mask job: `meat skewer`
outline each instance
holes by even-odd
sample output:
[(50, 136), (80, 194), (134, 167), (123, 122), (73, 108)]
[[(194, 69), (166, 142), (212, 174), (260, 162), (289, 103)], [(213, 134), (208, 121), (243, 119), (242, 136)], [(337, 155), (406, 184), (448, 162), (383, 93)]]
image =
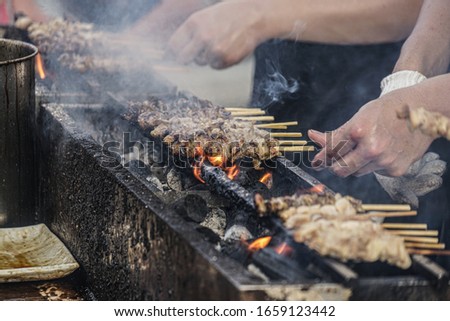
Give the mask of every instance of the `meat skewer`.
[(398, 118), (403, 119), (407, 119), (410, 126), (413, 130), (418, 129), (424, 134), (429, 136), (433, 138), (443, 137), (450, 141), (450, 119), (439, 113), (435, 112), (431, 112), (422, 107), (415, 109), (406, 106), (397, 113)]
[(411, 260), (405, 246), (403, 239), (390, 233), (385, 231), (379, 224), (369, 221), (339, 220), (319, 220), (305, 223), (300, 227), (294, 230), (293, 236), (295, 241), (304, 243), (309, 247), (317, 251), (322, 255), (336, 257), (344, 261), (350, 260), (371, 262), (380, 261), (384, 261), (404, 269), (411, 267)]
[[(286, 147), (280, 147), (278, 140), (274, 139), (267, 131), (259, 129), (253, 122), (234, 118), (232, 114), (221, 107), (213, 105), (211, 102), (193, 97), (188, 98), (182, 95), (170, 98), (160, 99), (155, 97), (143, 102), (130, 102), (125, 118), (136, 123), (145, 131), (149, 132), (151, 136), (161, 138), (163, 142), (169, 145), (173, 155), (184, 155), (193, 160), (199, 153), (209, 157), (223, 156), (227, 161), (233, 163), (245, 157), (252, 158), (255, 168), (259, 168), (262, 161), (279, 156)], [(305, 146), (298, 146), (295, 150), (305, 150)]]

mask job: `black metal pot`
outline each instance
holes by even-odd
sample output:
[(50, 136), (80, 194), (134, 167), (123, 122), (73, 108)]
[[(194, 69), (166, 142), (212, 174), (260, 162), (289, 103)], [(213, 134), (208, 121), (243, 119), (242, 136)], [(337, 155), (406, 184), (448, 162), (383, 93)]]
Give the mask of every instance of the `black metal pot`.
[(37, 113), (35, 103), (35, 57), (38, 51), (36, 47), (23, 42), (0, 39), (0, 225), (17, 226), (33, 223), (36, 211), (37, 187), (36, 176), (37, 172), (35, 135)]

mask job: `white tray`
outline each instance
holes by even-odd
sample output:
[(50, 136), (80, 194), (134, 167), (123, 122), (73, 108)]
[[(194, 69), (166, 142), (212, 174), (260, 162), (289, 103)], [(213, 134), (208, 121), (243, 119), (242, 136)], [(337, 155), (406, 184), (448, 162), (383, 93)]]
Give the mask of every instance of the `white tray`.
[(4, 228), (0, 229), (0, 283), (45, 280), (60, 278), (66, 276), (80, 267), (71, 254), (61, 241), (43, 224), (38, 225), (18, 228)]

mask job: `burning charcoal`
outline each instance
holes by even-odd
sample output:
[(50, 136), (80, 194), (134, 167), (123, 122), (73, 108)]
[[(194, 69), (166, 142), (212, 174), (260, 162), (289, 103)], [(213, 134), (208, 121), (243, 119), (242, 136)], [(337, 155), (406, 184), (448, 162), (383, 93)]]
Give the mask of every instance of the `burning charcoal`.
[(147, 176), (146, 180), (151, 183), (155, 186), (156, 186), (156, 188), (162, 192), (164, 192), (164, 187), (160, 180), (157, 177), (150, 175), (151, 176)]
[(214, 232), (221, 237), (223, 237), (225, 233), (226, 221), (226, 216), (225, 212), (218, 208), (213, 208), (209, 213), (206, 218), (200, 225), (204, 227), (208, 228)]
[(179, 192), (183, 191), (183, 186), (182, 182), (181, 173), (179, 172), (175, 169), (171, 169), (167, 175), (167, 183), (170, 188), (175, 191)]
[(197, 223), (203, 222), (206, 217), (208, 213), (208, 207), (206, 201), (201, 197), (197, 195), (187, 195), (187, 196), (175, 202), (174, 207), (175, 211), (182, 216), (191, 220)]
[(152, 165), (150, 169), (153, 175), (158, 178), (161, 182), (163, 182), (167, 181), (167, 175), (165, 175), (165, 172), (166, 168), (158, 165)]
[(241, 225), (233, 225), (225, 232), (224, 239), (226, 241), (248, 240), (253, 238), (253, 236), (246, 227), (245, 227)]

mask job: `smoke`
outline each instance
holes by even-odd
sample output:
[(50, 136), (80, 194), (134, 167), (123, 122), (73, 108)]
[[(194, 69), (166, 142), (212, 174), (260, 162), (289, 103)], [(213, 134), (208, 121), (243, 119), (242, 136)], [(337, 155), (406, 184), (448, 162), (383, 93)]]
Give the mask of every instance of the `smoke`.
[(277, 70), (273, 61), (266, 61), (268, 73), (268, 77), (264, 80), (262, 89), (271, 100), (271, 103), (281, 102), (286, 98), (292, 98), (294, 94), (298, 91), (300, 87), (298, 81), (292, 78), (287, 79)]

